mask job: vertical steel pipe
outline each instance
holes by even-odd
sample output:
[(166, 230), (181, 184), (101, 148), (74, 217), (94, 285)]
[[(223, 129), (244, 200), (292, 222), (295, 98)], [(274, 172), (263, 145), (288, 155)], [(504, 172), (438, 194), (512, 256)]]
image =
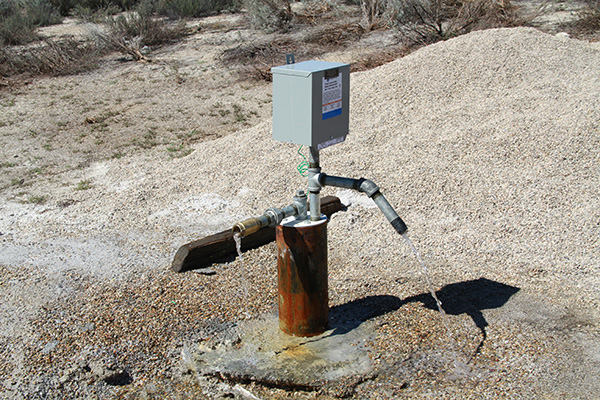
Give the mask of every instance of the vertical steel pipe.
[(327, 221), (324, 217), (318, 221), (308, 221), (300, 222), (296, 221), (284, 222), (276, 228), (277, 257), (278, 261), (279, 315), (279, 325), (281, 330), (288, 334), (296, 336), (314, 336), (323, 333), (328, 327), (328, 287), (327, 264)]
[(319, 157), (319, 150), (316, 148), (311, 146), (309, 149), (309, 158), (308, 181), (309, 198), (310, 216), (311, 221), (319, 221), (321, 217), (321, 213), (320, 194), (321, 186), (318, 181), (314, 179), (321, 171)]

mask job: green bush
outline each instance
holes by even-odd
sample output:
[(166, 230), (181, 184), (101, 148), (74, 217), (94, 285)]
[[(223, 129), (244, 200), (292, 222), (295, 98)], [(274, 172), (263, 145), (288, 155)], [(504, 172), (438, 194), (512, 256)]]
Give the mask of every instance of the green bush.
[(120, 11), (132, 9), (139, 3), (139, 0), (47, 0), (59, 11), (61, 15), (66, 16), (73, 14), (77, 14), (81, 12), (81, 10), (95, 12), (105, 10), (110, 10), (115, 8)]
[(173, 19), (186, 18), (194, 18), (220, 12), (224, 10), (233, 11), (239, 9), (239, 0), (51, 0), (60, 9), (63, 15), (72, 14), (83, 20), (96, 20), (99, 14), (114, 14), (115, 9), (120, 11), (135, 10), (139, 12), (146, 12), (166, 16)]
[(56, 10), (57, 9), (62, 16), (67, 16), (69, 15), (71, 10), (75, 5), (74, 0), (49, 0)]
[(76, 8), (83, 9), (88, 9), (92, 11), (95, 11), (103, 9), (112, 5), (116, 5), (121, 11), (122, 8), (118, 1), (104, 0), (49, 0), (54, 7), (59, 11), (61, 15), (66, 16), (71, 15)]

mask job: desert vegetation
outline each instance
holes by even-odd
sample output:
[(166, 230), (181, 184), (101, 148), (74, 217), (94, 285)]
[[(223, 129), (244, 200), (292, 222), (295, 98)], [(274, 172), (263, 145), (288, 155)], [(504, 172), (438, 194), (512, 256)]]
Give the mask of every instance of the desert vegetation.
[[(302, 40), (302, 47), (284, 37), (258, 44), (252, 43), (224, 54), (224, 60), (230, 62), (238, 60), (244, 76), (268, 80), (270, 67), (292, 48), (305, 56), (314, 56), (346, 45), (373, 30), (383, 29), (393, 31), (404, 49), (394, 48), (367, 55), (355, 63), (358, 69), (372, 68), (404, 54), (412, 48), (481, 29), (527, 25), (533, 15), (522, 12), (511, 0), (351, 0), (344, 2), (333, 0), (315, 0), (294, 4), (289, 0), (0, 0), (0, 75), (5, 78), (23, 74), (32, 75), (48, 74), (55, 75), (73, 74), (96, 67), (101, 57), (110, 52), (118, 51), (136, 60), (149, 61), (147, 53), (156, 47), (176, 41), (189, 33), (185, 20), (226, 12), (243, 12), (250, 27), (268, 33), (284, 33), (294, 31), (311, 31)], [(70, 38), (55, 40), (40, 37), (37, 32), (40, 27), (60, 23), (66, 16), (94, 25), (87, 40), (74, 40)], [(571, 25), (571, 29), (590, 34), (600, 30), (600, 1), (587, 0), (585, 8), (580, 11), (577, 22)]]
[(9, 45), (22, 45), (36, 40), (37, 36), (35, 31), (37, 27), (58, 23), (61, 21), (61, 17), (57, 10), (49, 3), (44, 0), (29, 0), (24, 2), (20, 2), (16, 0), (2, 0), (0, 3), (0, 15), (1, 19), (0, 28), (0, 45), (4, 46)]
[(575, 26), (581, 30), (588, 33), (594, 33), (600, 31), (600, 0), (587, 0), (585, 8), (579, 12), (579, 17), (575, 23)]
[[(0, 45), (0, 75), (7, 77), (23, 73), (34, 74), (69, 74), (95, 67), (101, 55), (117, 50), (137, 60), (147, 60), (143, 50), (176, 40), (187, 33), (185, 19), (228, 11), (246, 10), (248, 23), (254, 28), (269, 32), (284, 32), (307, 25), (313, 26), (339, 16), (348, 5), (324, 0), (307, 3), (302, 12), (295, 12), (289, 0), (145, 0), (139, 2), (123, 0), (110, 1), (100, 0), (1, 0), (0, 5)], [(361, 15), (357, 24), (335, 25), (335, 31), (325, 32), (328, 46), (376, 28), (394, 28), (410, 42), (432, 42), (484, 27), (513, 25), (519, 20), (509, 1), (484, 1), (360, 0), (359, 4), (354, 4), (354, 10)], [(40, 38), (36, 31), (39, 27), (59, 23), (66, 16), (72, 16), (84, 22), (93, 22), (99, 25), (85, 42), (71, 40), (53, 41)]]

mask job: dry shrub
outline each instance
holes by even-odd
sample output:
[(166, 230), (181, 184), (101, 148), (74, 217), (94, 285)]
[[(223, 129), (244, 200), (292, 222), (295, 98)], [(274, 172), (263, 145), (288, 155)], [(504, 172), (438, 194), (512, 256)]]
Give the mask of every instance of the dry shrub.
[(238, 9), (240, 3), (236, 0), (160, 0), (156, 11), (161, 15), (165, 15), (175, 19), (182, 18), (197, 18), (226, 10), (233, 11)]
[(262, 43), (258, 44), (254, 43), (242, 45), (235, 48), (225, 50), (222, 55), (221, 59), (224, 64), (229, 65), (239, 65), (239, 71), (241, 79), (272, 81), (271, 67), (283, 64), (285, 60), (285, 55), (291, 53), (296, 53), (296, 57), (306, 56), (306, 54), (297, 54), (298, 48), (291, 40), (284, 39), (282, 40), (277, 40), (267, 43)]
[(131, 40), (137, 37), (141, 37), (141, 46), (153, 46), (171, 42), (184, 36), (187, 32), (184, 21), (182, 20), (175, 24), (170, 23), (161, 18), (156, 18), (149, 13), (141, 12), (132, 12), (108, 18), (106, 22), (108, 33), (114, 38), (123, 38), (126, 40)]
[(476, 30), (492, 28), (522, 25), (525, 21), (519, 15), (515, 6), (508, 0), (388, 0), (386, 15), (388, 22), (393, 26), (410, 42), (424, 44), (428, 44), (443, 40)]
[(336, 19), (337, 16), (335, 12), (340, 8), (335, 4), (335, 0), (315, 0), (311, 1), (303, 2), (303, 7), (294, 11), (294, 22), (303, 25), (316, 25), (325, 20), (332, 19)]
[(57, 41), (48, 39), (36, 45), (22, 49), (10, 48), (0, 48), (0, 76), (11, 77), (24, 74), (32, 76), (39, 75), (64, 75), (73, 74), (89, 70), (97, 67), (99, 59), (105, 52), (92, 43), (81, 43), (71, 39)]
[(393, 61), (408, 54), (408, 49), (404, 46), (382, 51), (378, 51), (366, 54), (357, 59), (351, 66), (351, 72), (363, 71), (373, 69), (385, 64)]
[(479, 0), (475, 1), (461, 1), (457, 2), (460, 6), (459, 11), (456, 16), (459, 28), (458, 34), (466, 33), (470, 31), (503, 27), (510, 27), (519, 26), (527, 23), (527, 17), (521, 16), (518, 11), (518, 7), (514, 6), (510, 0), (500, 0), (490, 1)]
[(60, 22), (62, 18), (58, 14), (46, 0), (0, 0), (0, 45), (23, 45), (37, 40), (38, 36), (35, 31), (37, 27), (44, 26)]
[(378, 24), (380, 17), (383, 13), (386, 8), (387, 3), (386, 0), (360, 0), (360, 3), (362, 15), (361, 26), (365, 31), (369, 31), (375, 28)]
[(360, 25), (350, 23), (348, 24), (336, 25), (319, 30), (307, 36), (304, 42), (328, 48), (335, 47), (344, 47), (350, 42), (356, 41), (360, 39), (364, 32), (364, 31)]
[(158, 45), (173, 41), (186, 34), (187, 30), (183, 21), (175, 24), (141, 13), (130, 13), (119, 16), (107, 18), (107, 30), (94, 32), (94, 41), (79, 42), (71, 38), (62, 40), (45, 40), (36, 44), (21, 48), (0, 47), (0, 76), (7, 77), (13, 77), (19, 75), (65, 75), (78, 73), (97, 67), (100, 57), (114, 50), (130, 55), (137, 60), (146, 59), (142, 50), (144, 46)]
[[(351, 43), (360, 39), (365, 32), (357, 22), (351, 23), (339, 24), (329, 27), (315, 28), (314, 32), (308, 35), (301, 41), (290, 39), (278, 39), (268, 42), (243, 44), (231, 49), (224, 50), (220, 62), (229, 67), (233, 66), (239, 73), (240, 79), (246, 80), (272, 81), (271, 68), (285, 63), (285, 54), (295, 53), (296, 62), (312, 59), (330, 51), (345, 47)], [(395, 47), (382, 51), (376, 51), (361, 58), (352, 66), (353, 70), (364, 70), (376, 67), (393, 60), (406, 53), (404, 48)]]
[(183, 20), (175, 24), (171, 24), (163, 19), (153, 17), (150, 13), (140, 12), (133, 12), (113, 17), (109, 17), (106, 21), (106, 31), (95, 31), (94, 36), (102, 46), (112, 50), (118, 51), (126, 55), (130, 55), (134, 60), (147, 60), (143, 53), (146, 46), (155, 46), (174, 41), (186, 35), (188, 31)]
[(253, 28), (262, 30), (268, 32), (276, 32), (274, 31), (284, 32), (290, 29), (294, 15), (291, 7), (290, 0), (242, 0), (243, 7), (247, 10), (250, 23)]
[(600, 0), (588, 0), (585, 8), (581, 10), (578, 14), (578, 19), (575, 23), (575, 28), (580, 31), (588, 34), (600, 32)]

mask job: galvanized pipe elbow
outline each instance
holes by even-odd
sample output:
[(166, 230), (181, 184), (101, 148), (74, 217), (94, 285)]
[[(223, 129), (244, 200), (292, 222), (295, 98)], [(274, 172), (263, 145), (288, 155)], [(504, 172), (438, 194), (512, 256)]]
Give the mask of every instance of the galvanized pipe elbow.
[(380, 191), (380, 188), (373, 182), (369, 180), (362, 178), (361, 177), (358, 181), (358, 186), (359, 186), (358, 190), (365, 193), (366, 194), (371, 198), (378, 192)]
[(320, 172), (309, 180), (309, 186), (312, 180), (321, 186), (331, 186), (356, 190), (365, 193), (371, 198), (386, 217), (393, 227), (400, 235), (407, 231), (407, 227), (403, 220), (398, 215), (393, 208), (381, 193), (379, 187), (373, 182), (364, 178), (356, 179), (330, 176)]

